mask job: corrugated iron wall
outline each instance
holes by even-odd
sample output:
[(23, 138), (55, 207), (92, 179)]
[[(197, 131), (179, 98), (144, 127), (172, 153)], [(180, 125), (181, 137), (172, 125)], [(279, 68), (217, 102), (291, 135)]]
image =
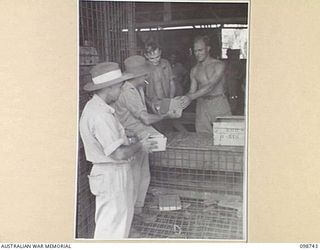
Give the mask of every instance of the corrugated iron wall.
[[(80, 66), (79, 75), (79, 114), (81, 115), (83, 109), (86, 103), (90, 98), (90, 94), (83, 91), (83, 86), (91, 80), (90, 74), (90, 70), (96, 63), (104, 61), (111, 61), (119, 63), (121, 66), (125, 58), (135, 53), (136, 43), (134, 27), (134, 3), (129, 2), (99, 1), (79, 1), (79, 37), (80, 55), (79, 62)], [(85, 158), (83, 145), (81, 139), (79, 141), (77, 195), (76, 238), (93, 238), (94, 227), (95, 197), (90, 193), (87, 175), (91, 172), (91, 163), (87, 162)]]

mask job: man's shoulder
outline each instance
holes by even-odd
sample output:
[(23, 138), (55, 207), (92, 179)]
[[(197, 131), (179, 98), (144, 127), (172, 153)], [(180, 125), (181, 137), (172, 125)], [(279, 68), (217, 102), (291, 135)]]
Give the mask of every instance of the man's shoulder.
[(160, 62), (163, 64), (169, 64), (170, 65), (169, 61), (166, 59), (165, 58), (161, 58)]
[(136, 96), (138, 93), (138, 91), (135, 86), (134, 87), (131, 83), (127, 82), (122, 86), (122, 87), (120, 95), (118, 99), (121, 100), (126, 100), (128, 96), (134, 96), (132, 95)]
[(131, 92), (136, 90), (135, 86), (134, 86), (128, 81), (127, 81), (123, 84), (122, 89), (121, 93), (122, 92), (127, 92), (127, 91)]
[(199, 63), (196, 63), (191, 69), (190, 73), (192, 74), (196, 73), (195, 72), (199, 67), (200, 66)]
[(103, 106), (92, 99), (86, 103), (86, 104), (83, 110), (82, 115), (90, 119), (94, 119), (104, 114), (108, 116), (110, 115), (111, 116), (113, 115), (112, 110), (112, 108), (107, 106)]
[(171, 65), (167, 59), (161, 58), (160, 64), (162, 65), (160, 66), (167, 68), (171, 68)]
[(226, 64), (222, 61), (218, 59), (215, 59), (210, 57), (208, 61), (207, 60), (207, 65), (209, 66), (220, 67), (224, 67), (225, 65)]

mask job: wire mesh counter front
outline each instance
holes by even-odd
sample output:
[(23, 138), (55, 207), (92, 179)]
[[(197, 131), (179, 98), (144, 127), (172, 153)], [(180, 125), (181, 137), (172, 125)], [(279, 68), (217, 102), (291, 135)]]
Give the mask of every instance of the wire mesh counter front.
[[(214, 146), (212, 137), (206, 134), (188, 133), (170, 133), (166, 135), (168, 139), (166, 151), (150, 153), (150, 160), (151, 182), (145, 206), (146, 210), (156, 215), (156, 219), (151, 223), (145, 223), (135, 218), (133, 223), (134, 227), (141, 233), (140, 238), (176, 238), (199, 239), (243, 239), (243, 147), (223, 146)], [(160, 195), (179, 195), (181, 206), (177, 211), (159, 211), (159, 199)]]

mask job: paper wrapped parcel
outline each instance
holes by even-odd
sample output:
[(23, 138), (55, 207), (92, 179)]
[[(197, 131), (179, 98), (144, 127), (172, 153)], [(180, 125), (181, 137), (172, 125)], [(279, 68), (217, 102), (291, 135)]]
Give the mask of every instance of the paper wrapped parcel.
[(162, 134), (160, 133), (156, 133), (158, 134), (154, 134), (150, 135), (148, 140), (153, 141), (155, 141), (157, 146), (158, 147), (152, 150), (154, 152), (162, 151), (165, 151), (166, 149), (167, 138)]
[(172, 99), (166, 98), (162, 99), (159, 104), (159, 114), (167, 114), (172, 118), (180, 118), (182, 115), (182, 109), (180, 106), (180, 102), (178, 98), (177, 97)]
[(164, 151), (166, 150), (167, 138), (153, 127), (150, 126), (146, 129), (145, 129), (139, 133), (138, 132), (138, 137), (141, 139), (146, 138), (144, 137), (148, 136), (148, 140), (155, 141), (157, 146), (158, 147), (152, 150), (154, 152), (160, 151)]

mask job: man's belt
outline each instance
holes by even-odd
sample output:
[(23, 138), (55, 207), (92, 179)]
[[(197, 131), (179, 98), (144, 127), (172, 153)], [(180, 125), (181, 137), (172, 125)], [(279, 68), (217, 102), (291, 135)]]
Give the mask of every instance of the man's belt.
[(200, 97), (205, 100), (210, 100), (215, 99), (215, 98), (224, 96), (224, 94), (219, 94), (215, 95), (211, 95)]

